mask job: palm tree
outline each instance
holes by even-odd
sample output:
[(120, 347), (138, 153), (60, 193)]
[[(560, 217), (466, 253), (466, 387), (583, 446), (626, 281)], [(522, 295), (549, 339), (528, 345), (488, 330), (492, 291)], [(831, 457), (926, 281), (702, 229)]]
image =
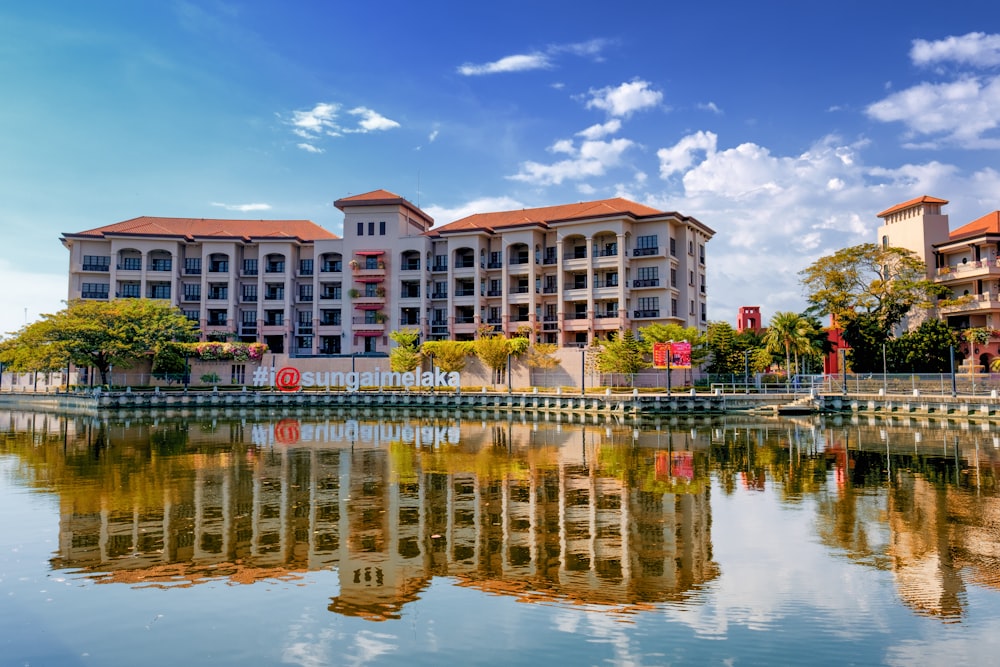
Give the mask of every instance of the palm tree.
[(811, 348), (810, 334), (813, 328), (810, 322), (799, 314), (791, 312), (776, 312), (772, 317), (763, 341), (767, 349), (772, 352), (784, 351), (786, 360), (786, 377), (790, 382), (791, 374), (791, 357), (793, 350), (797, 358), (798, 353), (806, 351)]

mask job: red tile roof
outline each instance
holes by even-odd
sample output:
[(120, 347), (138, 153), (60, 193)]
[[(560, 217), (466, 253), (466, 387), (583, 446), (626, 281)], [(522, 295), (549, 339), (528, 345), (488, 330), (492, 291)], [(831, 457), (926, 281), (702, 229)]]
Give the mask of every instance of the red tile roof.
[[(431, 234), (477, 230), (492, 231), (496, 229), (522, 226), (539, 225), (545, 227), (560, 222), (602, 217), (625, 216), (636, 218), (665, 215), (665, 213), (656, 209), (621, 198), (613, 198), (604, 200), (518, 210), (475, 214), (431, 230)], [(685, 216), (677, 216), (688, 220)]]
[(342, 198), (335, 201), (334, 206), (341, 210), (346, 206), (401, 205), (408, 209), (426, 222), (428, 226), (433, 224), (433, 219), (419, 208), (401, 196), (383, 189)]
[(877, 217), (882, 218), (891, 214), (922, 203), (945, 204), (949, 204), (948, 200), (940, 199), (925, 195), (920, 197), (898, 204), (877, 214)]
[(985, 234), (1000, 234), (1000, 211), (994, 211), (949, 233), (949, 240), (953, 241), (967, 237)]
[(271, 238), (304, 241), (340, 238), (314, 222), (307, 220), (243, 220), (153, 217), (142, 216), (128, 220), (81, 232), (64, 234), (67, 238), (105, 238), (109, 236), (154, 236), (181, 237), (190, 242), (198, 238), (224, 238), (245, 240)]

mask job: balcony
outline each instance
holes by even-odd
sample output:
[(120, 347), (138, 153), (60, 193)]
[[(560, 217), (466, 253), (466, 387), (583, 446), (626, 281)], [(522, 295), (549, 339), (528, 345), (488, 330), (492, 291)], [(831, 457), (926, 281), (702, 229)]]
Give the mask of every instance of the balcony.
[(244, 336), (252, 335), (256, 335), (257, 331), (257, 327), (256, 323), (250, 324), (251, 323), (246, 323), (241, 325), (239, 333)]
[(476, 289), (473, 287), (467, 287), (465, 288), (460, 288), (456, 289), (455, 294), (456, 297), (476, 296)]
[(496, 261), (490, 260), (487, 265), (487, 269), (502, 269), (502, 261)]
[(109, 291), (84, 291), (80, 294), (82, 299), (108, 299), (109, 295)]
[(939, 309), (942, 314), (952, 314), (964, 312), (970, 312), (996, 310), (1000, 311), (1000, 295), (988, 292), (978, 294), (971, 294), (939, 302)]
[(208, 273), (228, 273), (229, 269), (229, 262), (212, 262), (209, 264)]
[(385, 319), (379, 319), (364, 317), (356, 317), (352, 319), (352, 327), (354, 331), (384, 332), (386, 328), (386, 324)]
[(557, 317), (553, 316), (544, 316), (542, 324), (542, 331), (557, 331), (559, 327)]
[(342, 299), (342, 289), (338, 288), (335, 289), (325, 290), (320, 293), (320, 298), (324, 300), (338, 300)]
[(385, 294), (380, 295), (376, 294), (359, 294), (352, 292), (350, 295), (355, 308), (362, 310), (378, 310), (385, 305)]
[(632, 252), (633, 257), (654, 256), (659, 254), (659, 250), (657, 246), (652, 246), (654, 247), (636, 248)]
[(1000, 275), (1000, 259), (991, 261), (985, 260), (971, 261), (937, 268), (934, 276), (935, 282), (947, 282), (959, 279), (965, 280), (979, 276), (994, 275), (992, 276)]
[(447, 299), (447, 291), (433, 291), (431, 298), (434, 299)]
[(635, 310), (633, 316), (633, 317), (637, 319), (648, 318), (656, 318), (660, 317), (660, 312), (657, 308), (656, 310)]
[(352, 273), (355, 280), (359, 282), (379, 282), (385, 279), (386, 271), (383, 264), (381, 267), (376, 267), (370, 268), (362, 266), (352, 269)]
[(447, 263), (436, 263), (432, 265), (431, 272), (436, 273), (447, 272), (448, 268)]
[(111, 266), (107, 263), (84, 263), (81, 268), (82, 271), (93, 272), (109, 272)]
[(321, 263), (321, 273), (338, 273), (342, 272), (342, 261), (338, 260), (336, 261), (325, 261)]
[(555, 294), (559, 291), (557, 285), (547, 285), (543, 287), (542, 294)]
[(199, 302), (201, 297), (200, 292), (184, 292), (181, 298), (183, 302)]
[(635, 288), (640, 288), (659, 287), (659, 278), (653, 278), (651, 279), (637, 279), (633, 280), (632, 287)]

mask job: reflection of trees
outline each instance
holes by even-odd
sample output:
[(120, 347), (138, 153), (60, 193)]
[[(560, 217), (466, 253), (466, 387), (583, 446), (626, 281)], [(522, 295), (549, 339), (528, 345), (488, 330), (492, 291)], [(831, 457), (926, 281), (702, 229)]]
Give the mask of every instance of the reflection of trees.
[[(221, 576), (243, 583), (315, 570), (337, 568), (342, 588), (329, 607), (340, 613), (387, 619), (420, 594), (431, 576), (449, 576), (464, 584), (533, 601), (556, 600), (629, 607), (684, 597), (717, 575), (711, 544), (710, 486), (713, 476), (725, 495), (766, 490), (787, 504), (815, 503), (816, 532), (822, 542), (857, 564), (892, 571), (901, 598), (915, 610), (947, 619), (961, 616), (967, 581), (999, 587), (997, 475), (1000, 463), (990, 435), (958, 428), (930, 430), (875, 422), (823, 425), (747, 418), (691, 419), (652, 431), (605, 425), (527, 423), (510, 420), (462, 422), (455, 435), (410, 438), (389, 423), (363, 422), (349, 434), (336, 423), (311, 424), (285, 417), (281, 440), (256, 439), (269, 425), (229, 419), (153, 420), (68, 419), (27, 414), (14, 417), (0, 451), (18, 455), (21, 475), (37, 487), (59, 492), (61, 512), (60, 552), (53, 566), (82, 568), (105, 582), (184, 584)], [(413, 428), (457, 428), (455, 420), (414, 419)]]
[(516, 596), (527, 601), (550, 600), (628, 608), (683, 597), (719, 573), (712, 559), (707, 453), (690, 449), (698, 435), (692, 432), (649, 446), (630, 429), (486, 422), (463, 425), (460, 436), (426, 439), (420, 444), (379, 440), (380, 433), (406, 433), (365, 423), (349, 432), (320, 425), (314, 431), (329, 439), (302, 444), (285, 436), (307, 433), (308, 424), (287, 424), (280, 442), (261, 447), (250, 443), (269, 432), (253, 424), (233, 420), (112, 422), (93, 420), (74, 425), (60, 420), (42, 434), (7, 441), (6, 448), (19, 456), (39, 487), (60, 492), (60, 546), (53, 567), (80, 569), (99, 581), (147, 585), (189, 585), (218, 577), (241, 583), (296, 576), (311, 569), (337, 568), (341, 586), (329, 609), (374, 620), (397, 617), (402, 606), (419, 595), (432, 576), (449, 576), (466, 585)]

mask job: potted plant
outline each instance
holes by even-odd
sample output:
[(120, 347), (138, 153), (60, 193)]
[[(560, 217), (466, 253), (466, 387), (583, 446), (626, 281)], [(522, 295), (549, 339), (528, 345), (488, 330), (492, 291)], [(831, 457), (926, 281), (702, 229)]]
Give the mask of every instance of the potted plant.
[(350, 289), (348, 293), (349, 293), (350, 298), (355, 299), (359, 297), (361, 292), (357, 289), (352, 289), (354, 288)]
[(358, 269), (360, 265), (357, 259), (352, 259), (349, 263), (349, 265), (353, 271)]
[(378, 286), (376, 289), (376, 296), (380, 297), (384, 297), (386, 293), (386, 289), (382, 286)]

